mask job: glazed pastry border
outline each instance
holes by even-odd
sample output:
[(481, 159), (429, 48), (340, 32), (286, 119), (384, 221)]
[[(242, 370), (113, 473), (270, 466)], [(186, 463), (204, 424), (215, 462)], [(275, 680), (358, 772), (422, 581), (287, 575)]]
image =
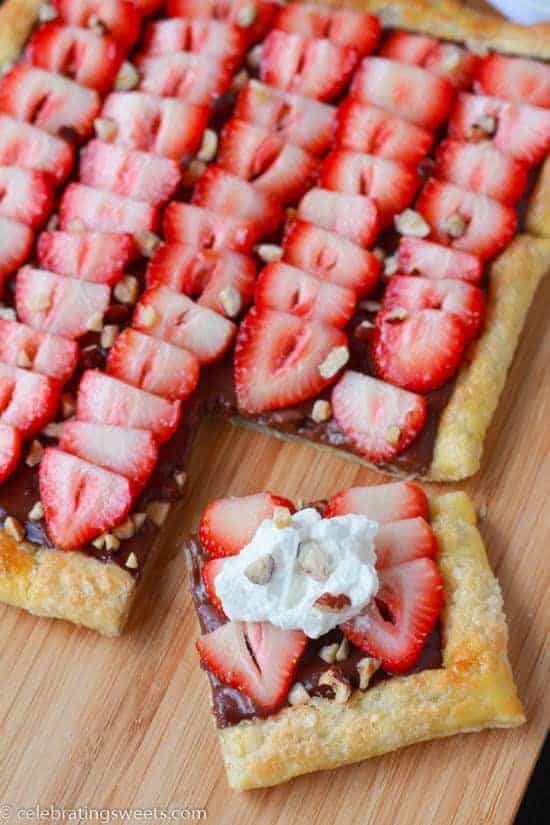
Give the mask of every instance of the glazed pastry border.
[(221, 746), (230, 786), (242, 790), (277, 785), (299, 775), (358, 762), (414, 743), (487, 728), (512, 727), (522, 724), (526, 720), (515, 687), (507, 653), (508, 635), (500, 588), (490, 568), (471, 501), (464, 493), (451, 493), (431, 500), (431, 522), (441, 547), (438, 564), (444, 583), (445, 599), (442, 620), (443, 667), (385, 681), (364, 692), (356, 690), (346, 705), (315, 697), (308, 704), (287, 708), (265, 720), (245, 721), (220, 731)]
[(39, 9), (44, 0), (6, 0), (0, 10), (0, 67), (17, 59), (30, 33), (38, 18)]

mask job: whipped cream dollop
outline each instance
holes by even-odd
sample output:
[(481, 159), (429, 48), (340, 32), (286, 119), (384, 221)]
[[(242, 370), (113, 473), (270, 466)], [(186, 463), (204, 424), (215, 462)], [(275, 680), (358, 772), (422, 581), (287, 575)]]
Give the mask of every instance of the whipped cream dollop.
[(227, 558), (215, 580), (216, 592), (229, 619), (240, 621), (267, 621), (285, 630), (302, 629), (309, 638), (317, 638), (360, 612), (378, 592), (378, 579), (375, 567), (376, 558), (374, 540), (378, 530), (378, 524), (361, 515), (349, 515), (325, 519), (315, 509), (309, 508), (293, 514), (287, 526), (278, 527), (273, 520), (264, 520), (251, 541), (238, 555)]

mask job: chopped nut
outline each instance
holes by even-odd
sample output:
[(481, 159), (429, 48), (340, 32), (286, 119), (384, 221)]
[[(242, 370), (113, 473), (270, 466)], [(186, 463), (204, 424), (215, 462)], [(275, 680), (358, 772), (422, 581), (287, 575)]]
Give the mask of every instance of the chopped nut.
[(383, 316), (385, 322), (393, 323), (400, 322), (407, 319), (409, 313), (405, 308), (401, 307), (396, 307), (392, 309)]
[(478, 137), (479, 132), (489, 137), (493, 136), (497, 130), (497, 122), (495, 117), (487, 114), (483, 114), (474, 122), (470, 131), (469, 137)]
[(42, 503), (39, 501), (37, 501), (30, 510), (28, 514), (28, 519), (31, 521), (38, 521), (42, 519), (44, 515), (44, 511)]
[(42, 443), (38, 440), (34, 440), (31, 444), (29, 452), (26, 458), (25, 462), (28, 466), (33, 467), (38, 465), (42, 459), (44, 454), (44, 449)]
[(336, 661), (341, 662), (346, 661), (349, 655), (350, 651), (349, 640), (344, 636), (341, 642), (336, 653)]
[(16, 320), (16, 313), (14, 309), (10, 307), (0, 306), (0, 318), (6, 320)]
[(92, 546), (99, 550), (101, 550), (105, 547), (106, 535), (107, 534), (102, 534), (92, 541)]
[(290, 527), (292, 523), (292, 519), (290, 511), (285, 507), (280, 506), (276, 506), (274, 509), (273, 521), (276, 527), (280, 529)]
[(111, 552), (116, 551), (120, 548), (120, 542), (118, 538), (114, 535), (108, 532), (105, 536), (105, 548), (107, 552)]
[(459, 67), (462, 60), (462, 50), (453, 44), (446, 44), (442, 46), (442, 68), (450, 72)]
[(129, 305), (134, 305), (138, 299), (139, 291), (139, 283), (137, 277), (130, 275), (125, 275), (119, 280), (114, 289), (114, 297), (121, 303)]
[(86, 329), (90, 331), (101, 332), (103, 328), (103, 318), (102, 314), (98, 312), (93, 314), (88, 319), (86, 323)]
[(340, 346), (332, 349), (318, 368), (322, 378), (329, 379), (333, 377), (346, 365), (349, 360), (350, 354), (348, 348), (345, 346)]
[(339, 647), (338, 643), (333, 643), (322, 647), (319, 652), (319, 656), (322, 660), (328, 664), (334, 664), (336, 661), (336, 657)]
[(236, 317), (239, 313), (242, 307), (242, 302), (240, 292), (232, 286), (228, 286), (221, 290), (218, 296), (222, 307), (226, 315), (230, 318)]
[(241, 27), (246, 28), (250, 27), (257, 20), (257, 10), (255, 2), (250, 2), (241, 7), (237, 15), (236, 20), (237, 24)]
[(114, 344), (118, 336), (119, 332), (119, 327), (116, 325), (106, 325), (101, 333), (100, 344), (102, 348), (107, 349), (111, 348)]
[(51, 300), (51, 296), (50, 292), (44, 292), (42, 293), (38, 293), (33, 296), (32, 297), (29, 302), (31, 309), (38, 312), (40, 311), (47, 310), (50, 306)]
[(44, 23), (54, 20), (58, 17), (58, 12), (56, 8), (50, 3), (45, 2), (40, 5), (38, 12), (38, 18), (39, 22)]
[(400, 234), (423, 238), (430, 234), (430, 228), (428, 224), (420, 214), (414, 210), (410, 209), (406, 209), (394, 218), (394, 224), (396, 229)]
[(218, 148), (218, 134), (213, 130), (207, 128), (204, 132), (201, 146), (199, 151), (197, 154), (197, 159), (202, 162), (207, 163), (211, 162), (216, 156)]
[(17, 366), (24, 369), (28, 369), (32, 367), (32, 361), (29, 357), (26, 351), (24, 349), (19, 352), (17, 359)]
[(187, 473), (183, 471), (178, 471), (174, 474), (174, 478), (177, 486), (180, 491), (184, 489), (187, 481)]
[(313, 606), (324, 612), (340, 612), (351, 605), (351, 599), (345, 594), (335, 595), (327, 592), (318, 597)]
[(266, 263), (271, 263), (280, 261), (283, 255), (283, 251), (282, 247), (275, 244), (260, 244), (255, 249), (256, 254)]
[(329, 401), (321, 399), (317, 399), (313, 405), (311, 417), (317, 423), (327, 422), (332, 416), (332, 407)]
[(456, 212), (444, 220), (441, 224), (441, 230), (453, 238), (460, 238), (465, 234), (467, 227), (467, 223), (464, 217), (460, 213)]
[(377, 301), (370, 300), (366, 300), (359, 303), (359, 308), (365, 310), (369, 312), (375, 313), (379, 311), (381, 307), (381, 303)]
[(321, 546), (315, 541), (310, 540), (299, 543), (297, 554), (297, 562), (304, 571), (313, 578), (318, 581), (325, 581), (329, 576), (331, 571), (328, 556)]
[(63, 425), (63, 422), (51, 422), (43, 428), (41, 432), (47, 437), (54, 439), (59, 439)]
[(129, 555), (125, 566), (130, 569), (137, 569), (139, 566), (139, 562), (137, 557), (135, 553), (132, 551)]
[(69, 222), (67, 228), (70, 233), (82, 233), (86, 231), (86, 227), (83, 221), (79, 218), (75, 218)]
[(372, 254), (380, 261), (383, 262), (386, 256), (386, 254), (384, 250), (380, 247), (376, 247), (372, 250)]
[(158, 321), (158, 316), (156, 310), (151, 306), (142, 306), (140, 314), (140, 321), (144, 326), (151, 327), (155, 325)]
[(74, 396), (68, 393), (62, 395), (61, 404), (61, 411), (63, 419), (67, 419), (71, 417), (75, 414), (76, 410), (76, 400)]
[(119, 91), (129, 91), (135, 89), (139, 82), (140, 78), (139, 74), (135, 66), (130, 61), (124, 61), (115, 79), (115, 89)]
[(267, 554), (248, 565), (244, 571), (244, 574), (249, 581), (257, 585), (266, 585), (271, 579), (273, 574), (275, 563), (273, 556), (271, 554)]
[(134, 522), (135, 527), (137, 533), (144, 524), (147, 518), (147, 514), (142, 512), (134, 513), (131, 517), (133, 522)]
[(187, 173), (190, 179), (191, 183), (196, 182), (204, 173), (206, 169), (206, 164), (202, 161), (196, 158), (194, 158), (189, 164), (187, 169)]
[(360, 680), (359, 685), (360, 690), (366, 690), (373, 675), (379, 668), (381, 663), (380, 660), (370, 657), (365, 657), (358, 661), (356, 665)]
[(136, 530), (134, 522), (131, 517), (129, 518), (113, 530), (114, 534), (118, 540), (126, 540), (132, 538), (135, 534)]
[(9, 516), (5, 519), (4, 526), (4, 530), (14, 541), (18, 542), (22, 542), (25, 537), (25, 530), (18, 520), (11, 516)]
[(305, 704), (309, 702), (310, 697), (307, 691), (304, 686), (301, 682), (296, 682), (292, 687), (289, 692), (288, 697), (288, 701), (291, 706), (297, 706), (295, 705)]
[(334, 701), (343, 704), (348, 701), (351, 695), (351, 685), (345, 676), (338, 670), (331, 668), (323, 673), (319, 679), (318, 684), (320, 687), (325, 686), (331, 688), (334, 694)]
[(231, 91), (236, 92), (240, 91), (247, 83), (249, 79), (249, 75), (246, 69), (241, 69), (233, 78), (231, 86)]
[(385, 257), (383, 273), (385, 278), (389, 278), (397, 272), (399, 268), (398, 257), (397, 255), (394, 255)]
[(136, 233), (133, 237), (141, 255), (148, 258), (152, 257), (156, 249), (161, 242), (161, 238), (152, 231), (147, 230), (143, 232)]
[(259, 44), (250, 49), (246, 58), (247, 64), (251, 69), (256, 70), (260, 68), (262, 59), (263, 51), (263, 44)]
[(96, 134), (99, 139), (105, 142), (110, 142), (116, 139), (118, 131), (118, 126), (116, 122), (110, 118), (98, 117), (94, 121), (94, 129)]
[(392, 446), (396, 447), (399, 445), (401, 437), (401, 430), (397, 425), (393, 425), (388, 428), (386, 432), (386, 441)]
[(478, 509), (478, 515), (480, 519), (480, 520), (484, 520), (487, 518), (488, 512), (488, 506), (486, 502), (482, 502)]
[(354, 330), (354, 337), (360, 340), (367, 340), (371, 337), (371, 333), (374, 328), (375, 330), (375, 324), (374, 324), (367, 320), (365, 320), (356, 326)]
[(170, 502), (154, 501), (148, 504), (146, 508), (147, 516), (157, 527), (161, 527), (165, 522), (170, 510)]

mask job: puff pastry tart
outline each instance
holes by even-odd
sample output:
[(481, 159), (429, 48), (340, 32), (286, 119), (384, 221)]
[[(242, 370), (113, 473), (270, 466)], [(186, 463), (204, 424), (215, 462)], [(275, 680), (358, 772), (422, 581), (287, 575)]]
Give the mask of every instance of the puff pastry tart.
[(536, 288), (550, 264), (549, 174), (550, 119), (548, 26), (525, 28), (474, 15), (448, 2), (349, 3), (320, 6), (264, 0), (54, 0), (7, 0), (0, 9), (0, 275), (3, 290), (0, 327), (0, 598), (40, 614), (64, 617), (113, 635), (121, 631), (146, 560), (161, 535), (170, 504), (182, 495), (186, 463), (200, 417), (216, 414), (325, 447), (396, 474), (443, 480), (462, 479), (478, 470), (485, 435)]

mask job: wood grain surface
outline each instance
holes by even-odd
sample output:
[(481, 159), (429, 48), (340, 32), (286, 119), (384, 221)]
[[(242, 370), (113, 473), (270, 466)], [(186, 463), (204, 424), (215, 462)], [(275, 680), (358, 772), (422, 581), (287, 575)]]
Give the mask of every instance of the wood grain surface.
[(529, 722), (520, 729), (466, 735), (412, 747), (358, 766), (299, 779), (280, 788), (243, 794), (228, 790), (209, 709), (209, 691), (194, 649), (197, 627), (188, 591), (180, 536), (195, 525), (202, 507), (211, 497), (270, 489), (285, 496), (315, 499), (329, 495), (342, 487), (384, 479), (349, 462), (214, 421), (204, 422), (192, 457), (188, 504), (173, 519), (172, 539), (151, 567), (125, 637), (110, 641), (60, 622), (36, 619), (12, 608), (0, 607), (2, 642), (0, 654), (0, 820), (18, 822), (17, 808), (57, 805), (66, 808), (205, 808), (208, 822), (270, 825), (375, 823), (379, 825), (507, 825), (512, 822), (545, 734), (548, 717), (548, 610), (550, 526), (548, 503), (550, 492), (550, 379), (550, 332), (548, 322), (550, 279), (538, 294), (496, 418), (490, 432), (482, 474), (465, 485), (483, 516), (479, 522), (493, 567), (501, 581), (510, 628), (510, 656)]

